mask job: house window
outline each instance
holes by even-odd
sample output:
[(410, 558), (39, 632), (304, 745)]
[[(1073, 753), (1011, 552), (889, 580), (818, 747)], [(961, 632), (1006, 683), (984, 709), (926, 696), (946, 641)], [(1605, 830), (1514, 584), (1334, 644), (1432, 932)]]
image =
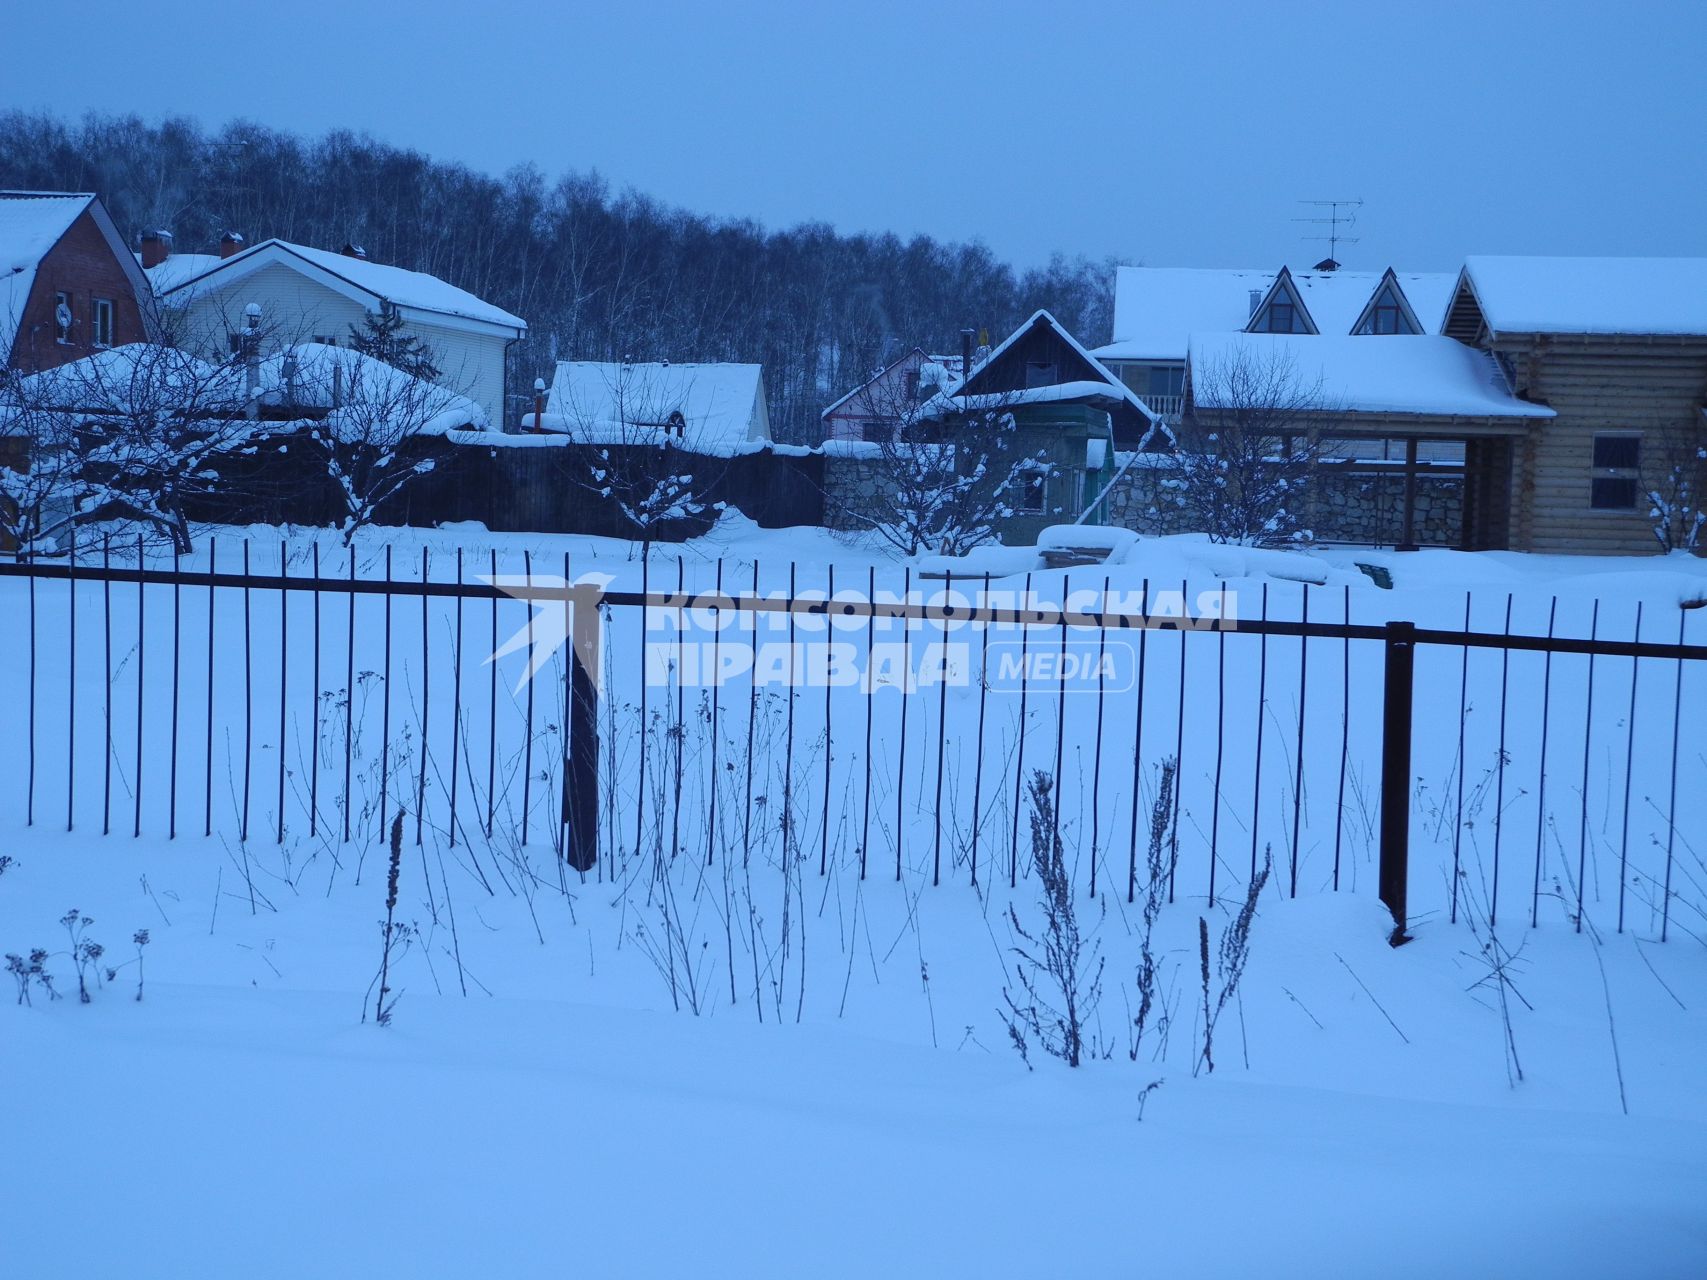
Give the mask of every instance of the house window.
[(1053, 362), (1043, 361), (1028, 361), (1026, 368), (1026, 388), (1040, 388), (1054, 385), (1056, 381), (1056, 367)]
[(1020, 513), (1039, 514), (1045, 511), (1047, 472), (1041, 468), (1027, 468), (1017, 479), (1019, 486), (1019, 494), (1017, 509)]
[(1184, 366), (1152, 366), (1148, 372), (1147, 394), (1153, 397), (1179, 397), (1183, 390)]
[(1400, 311), (1397, 305), (1384, 303), (1374, 307), (1372, 333), (1380, 335), (1391, 335), (1400, 333)]
[(1635, 509), (1639, 498), (1640, 436), (1629, 434), (1595, 435), (1593, 443), (1590, 503), (1592, 509), (1626, 511)]
[(315, 335), (312, 339), (314, 343), (330, 346), (338, 346), (338, 338), (334, 335)]
[(115, 308), (112, 299), (94, 298), (92, 304), (91, 342), (95, 347), (109, 347), (113, 346)]
[(61, 291), (55, 293), (55, 310), (54, 315), (56, 330), (56, 340), (63, 345), (71, 342), (74, 319), (71, 293)]
[(1274, 333), (1289, 334), (1294, 331), (1294, 307), (1290, 302), (1276, 301), (1270, 305), (1268, 312), (1268, 332)]

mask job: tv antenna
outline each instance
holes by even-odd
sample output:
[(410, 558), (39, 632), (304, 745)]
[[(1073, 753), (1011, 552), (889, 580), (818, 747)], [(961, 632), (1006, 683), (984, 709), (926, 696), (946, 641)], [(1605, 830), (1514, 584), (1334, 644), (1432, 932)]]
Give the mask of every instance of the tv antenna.
[(1292, 219), (1293, 221), (1327, 229), (1326, 234), (1306, 235), (1305, 240), (1329, 243), (1329, 257), (1318, 269), (1332, 270), (1338, 267), (1337, 254), (1339, 244), (1356, 244), (1360, 238), (1344, 234), (1356, 225), (1358, 212), (1364, 203), (1363, 199), (1336, 199), (1332, 200), (1303, 200), (1298, 202), (1314, 210), (1311, 215)]

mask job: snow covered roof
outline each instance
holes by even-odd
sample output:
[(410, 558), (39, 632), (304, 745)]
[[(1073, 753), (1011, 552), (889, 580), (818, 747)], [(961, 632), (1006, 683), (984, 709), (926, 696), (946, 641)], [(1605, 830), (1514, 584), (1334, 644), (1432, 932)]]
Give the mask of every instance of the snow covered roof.
[[(223, 261), (217, 254), (173, 253), (154, 267), (145, 271), (155, 294), (163, 294), (208, 271)], [(140, 253), (137, 257), (140, 263)]]
[(1707, 258), (1534, 257), (1473, 255), (1466, 258), (1464, 271), (1489, 326), (1495, 333), (1537, 333), (1707, 335)]
[(1109, 405), (1117, 403), (1133, 403), (1135, 397), (1118, 382), (1083, 380), (1025, 389), (959, 396), (935, 396), (930, 403), (933, 410), (948, 412), (958, 410), (982, 410), (1048, 403), (1085, 402)]
[(1200, 408), (1223, 407), (1215, 400), (1219, 381), (1211, 372), (1247, 358), (1265, 362), (1276, 358), (1290, 363), (1293, 382), (1304, 392), (1317, 387), (1322, 407), (1328, 411), (1473, 417), (1554, 418), (1552, 409), (1518, 399), (1511, 393), (1494, 356), (1441, 335), (1389, 335), (1377, 341), (1361, 335), (1283, 335), (1218, 332), (1191, 334), (1189, 352), (1193, 402)]
[[(1246, 326), (1253, 312), (1252, 294), (1265, 299), (1280, 272), (1275, 270), (1119, 267), (1116, 278), (1113, 340), (1093, 353), (1104, 359), (1183, 360), (1191, 333), (1236, 330)], [(1299, 297), (1320, 334), (1349, 334), (1386, 273), (1355, 271), (1316, 272), (1288, 271)], [(1397, 280), (1425, 330), (1438, 329), (1456, 281), (1452, 273), (1394, 272)]]
[[(1122, 381), (1109, 370), (1045, 309), (1039, 309), (999, 344), (977, 365), (952, 394), (956, 405), (966, 408), (994, 407), (993, 401), (1012, 404), (1083, 399), (1095, 395), (1105, 395), (1108, 400), (1127, 403), (1152, 425), (1159, 421), (1158, 416)], [(966, 395), (964, 389), (972, 385), (981, 372), (991, 367), (1014, 343), (1035, 326), (1045, 324), (1102, 379), (1102, 383), (1081, 381), (1025, 391)], [(1079, 387), (1077, 393), (1065, 394), (1066, 387)]]
[[(180, 290), (210, 291), (222, 288), (266, 266), (281, 262), (368, 305), (370, 300), (390, 302), (400, 308), (521, 333), (528, 328), (525, 321), (435, 276), (272, 238), (223, 259), (213, 255), (173, 255), (147, 273), (161, 297)], [(181, 260), (189, 260), (185, 266), (173, 265)]]
[(281, 350), (257, 362), (252, 390), (249, 369), (236, 359), (216, 366), (178, 348), (137, 343), (101, 351), (22, 379), (22, 406), (80, 413), (132, 413), (182, 407), (186, 398), (199, 413), (243, 414), (255, 400), (265, 407), (296, 406), (335, 431), (360, 428), (385, 419), (406, 419), (411, 434), (440, 434), (455, 429), (487, 430), (487, 414), (471, 400), (350, 349), (308, 342)]
[[(474, 401), (352, 349), (318, 343), (301, 343), (281, 350), (257, 362), (258, 391), (263, 403), (293, 405), (330, 411), (328, 420), (335, 426), (359, 402), (361, 416), (390, 413), (418, 421), (411, 426), (415, 434), (441, 434), (448, 429), (486, 429), (489, 425), (486, 413)], [(247, 371), (238, 371), (236, 377), (245, 378)]]
[(0, 191), (0, 367), (9, 360), (27, 299), (34, 284), (39, 263), (95, 198), (92, 194), (43, 193)]
[(104, 350), (22, 378), (23, 402), (39, 408), (94, 413), (135, 411), (138, 399), (146, 398), (152, 408), (178, 390), (194, 397), (203, 409), (227, 402), (234, 408), (239, 404), (242, 385), (241, 374), (231, 374), (229, 384), (222, 383), (220, 369), (181, 349), (147, 343), (135, 343)]
[(594, 443), (625, 443), (633, 439), (636, 428), (661, 430), (680, 414), (682, 437), (687, 447), (703, 450), (746, 441), (771, 438), (760, 364), (703, 363), (616, 363), (561, 360), (557, 365), (541, 428), (564, 432)]

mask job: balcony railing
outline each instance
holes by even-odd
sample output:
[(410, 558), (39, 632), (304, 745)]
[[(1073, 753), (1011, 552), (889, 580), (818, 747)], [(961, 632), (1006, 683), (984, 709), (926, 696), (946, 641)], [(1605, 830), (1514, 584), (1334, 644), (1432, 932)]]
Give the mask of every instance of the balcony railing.
[(1139, 397), (1152, 411), (1171, 423), (1178, 423), (1182, 411), (1183, 395), (1151, 395), (1140, 392)]

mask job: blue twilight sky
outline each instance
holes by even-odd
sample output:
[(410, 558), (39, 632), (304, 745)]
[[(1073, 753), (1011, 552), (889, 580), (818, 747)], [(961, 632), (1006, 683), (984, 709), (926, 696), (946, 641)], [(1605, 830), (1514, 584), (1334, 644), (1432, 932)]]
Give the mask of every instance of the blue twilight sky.
[(755, 218), (772, 227), (823, 219), (840, 228), (980, 240), (1023, 266), (1058, 250), (1163, 265), (1254, 266), (1315, 261), (1326, 247), (1304, 241), (1305, 198), (1363, 197), (1358, 243), (1338, 254), (1347, 267), (1449, 269), (1467, 252), (1707, 255), (1707, 3), (1695, 0), (1294, 3), (1082, 3), (1078, 0), (841, 4), (522, 3), (517, 0), (403, 0), (274, 5), (188, 0), (47, 6), (0, 0), (0, 107), (189, 115), (211, 126), (239, 116), (308, 134), (343, 126), (495, 173), (529, 159), (549, 174), (585, 168), (698, 212)]

